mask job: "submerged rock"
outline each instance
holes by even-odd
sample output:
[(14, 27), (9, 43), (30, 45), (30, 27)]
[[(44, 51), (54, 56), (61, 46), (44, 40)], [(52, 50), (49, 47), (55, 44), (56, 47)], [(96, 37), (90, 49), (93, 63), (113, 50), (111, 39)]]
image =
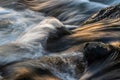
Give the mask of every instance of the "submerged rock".
[(120, 73), (120, 47), (118, 48), (116, 48), (110, 45), (107, 45), (103, 43), (96, 43), (92, 42), (94, 43), (90, 43), (86, 45), (84, 52), (85, 55), (84, 56), (86, 63), (86, 67), (82, 77), (81, 76), (80, 80), (105, 80), (103, 79), (108, 80), (113, 80), (117, 79), (119, 80), (120, 78), (119, 79)]
[[(118, 80), (120, 79), (119, 75), (120, 77), (120, 37), (119, 37), (114, 40), (109, 42), (110, 43), (105, 44), (100, 42), (97, 42), (87, 43), (84, 49), (84, 56), (86, 64), (85, 70), (82, 77), (81, 76), (80, 80), (114, 80), (118, 79)], [(111, 34), (106, 34), (109, 35), (114, 35), (114, 37), (110, 37), (109, 40), (115, 38), (116, 36), (116, 35), (120, 35), (120, 4), (118, 5), (109, 7), (101, 10), (90, 18), (84, 23), (84, 25), (86, 24), (90, 24), (100, 22), (105, 24), (102, 25), (109, 25), (110, 29), (109, 28), (105, 28), (107, 29), (107, 32), (111, 32)], [(113, 20), (118, 20), (118, 23), (117, 21), (112, 23), (111, 25), (109, 22), (110, 21), (115, 21)], [(117, 33), (115, 36), (113, 32), (114, 30), (116, 34)], [(116, 29), (113, 29), (115, 28), (116, 26)], [(103, 33), (105, 33), (104, 30)], [(112, 28), (113, 26), (114, 28)], [(96, 35), (95, 33), (94, 35)], [(106, 21), (108, 22), (105, 22)], [(113, 24), (115, 25), (112, 25)]]
[(64, 79), (69, 80), (68, 77), (75, 78), (75, 79), (79, 79), (79, 75), (80, 77), (82, 72), (83, 73), (84, 68), (84, 64), (82, 58), (83, 57), (79, 54), (69, 54), (67, 55), (54, 55), (41, 57), (38, 59), (30, 60), (22, 62), (19, 62), (15, 64), (7, 65), (7, 66), (2, 68), (1, 71), (1, 75), (5, 78), (3, 79), (10, 80), (25, 80), (23, 79), (36, 80), (62, 80)]
[(12, 22), (6, 19), (7, 20), (2, 20), (4, 19), (0, 20), (0, 29), (5, 29), (9, 27), (11, 24), (12, 26)]

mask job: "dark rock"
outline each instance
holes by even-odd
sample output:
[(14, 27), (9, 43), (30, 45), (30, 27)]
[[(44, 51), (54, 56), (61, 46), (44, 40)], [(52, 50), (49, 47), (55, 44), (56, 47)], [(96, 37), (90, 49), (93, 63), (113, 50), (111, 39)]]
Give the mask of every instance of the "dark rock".
[(84, 57), (87, 62), (87, 64), (88, 66), (95, 62), (99, 61), (99, 60), (107, 58), (110, 54), (111, 52), (110, 46), (103, 43), (97, 42), (92, 42), (90, 43), (86, 43), (85, 47), (84, 48)]
[(12, 22), (6, 19), (5, 20), (3, 19), (1, 20), (0, 21), (0, 29), (5, 29), (9, 27), (11, 24), (12, 26)]
[[(61, 80), (58, 75), (60, 74), (58, 73), (66, 73), (72, 76), (72, 77), (79, 78), (80, 75), (81, 77), (81, 74), (84, 70), (84, 64), (82, 60), (81, 55), (78, 54), (78, 55), (69, 54), (65, 56), (60, 55), (58, 56), (45, 56), (38, 59), (30, 60), (22, 62), (19, 62), (15, 64), (8, 65), (2, 69), (1, 70), (1, 75), (5, 78), (3, 79), (10, 80), (22, 80), (26, 79), (33, 80), (51, 80), (49, 79), (56, 80)], [(73, 66), (75, 67), (72, 67)]]
[[(120, 77), (120, 37), (118, 36), (115, 40), (115, 38), (117, 34), (118, 35), (120, 35), (120, 29), (119, 31), (120, 25), (120, 4), (118, 5), (109, 7), (101, 10), (97, 13), (95, 14), (86, 21), (83, 25), (92, 25), (96, 27), (98, 26), (100, 30), (99, 30), (98, 29), (96, 34), (93, 34), (93, 36), (99, 34), (99, 31), (103, 32), (104, 33), (111, 32), (111, 34), (107, 34), (103, 36), (101, 34), (101, 39), (99, 38), (98, 42), (94, 42), (94, 41), (87, 43), (86, 44), (84, 48), (84, 59), (86, 63), (85, 72), (84, 70), (83, 76), (79, 79), (82, 80), (117, 80), (115, 79), (119, 80), (120, 79), (119, 75)], [(96, 24), (100, 24), (99, 23), (103, 26), (100, 27), (100, 25), (93, 25), (94, 23)], [(108, 38), (108, 37), (105, 38), (105, 36), (107, 36), (110, 35), (111, 37)], [(94, 30), (91, 32), (95, 32), (96, 30), (91, 29)], [(116, 33), (116, 35), (113, 35), (115, 33)], [(106, 28), (104, 27), (105, 25), (106, 27)], [(115, 23), (114, 21), (115, 19)], [(86, 29), (88, 29), (87, 27)], [(113, 36), (112, 38), (112, 34)], [(114, 22), (111, 22), (112, 21)], [(115, 25), (112, 25), (113, 24)], [(104, 43), (101, 43), (102, 42)]]
[(120, 18), (120, 4), (117, 5), (105, 8), (99, 11), (87, 20), (83, 23), (85, 24), (94, 23), (95, 22), (108, 19), (115, 19)]

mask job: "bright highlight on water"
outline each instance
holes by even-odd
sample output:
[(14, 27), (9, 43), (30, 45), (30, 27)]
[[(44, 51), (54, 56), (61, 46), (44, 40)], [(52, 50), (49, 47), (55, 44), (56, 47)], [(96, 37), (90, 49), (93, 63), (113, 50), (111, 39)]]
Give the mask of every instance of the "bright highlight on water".
[(0, 16), (2, 14), (6, 14), (10, 13), (10, 11), (1, 7), (0, 8)]

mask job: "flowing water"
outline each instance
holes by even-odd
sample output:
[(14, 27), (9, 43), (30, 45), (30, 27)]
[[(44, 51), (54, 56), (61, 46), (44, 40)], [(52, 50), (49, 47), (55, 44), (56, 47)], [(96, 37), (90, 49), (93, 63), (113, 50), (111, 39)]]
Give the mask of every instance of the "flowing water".
[[(8, 44), (8, 43), (16, 41), (19, 37), (23, 35), (23, 33), (29, 30), (29, 28), (36, 26), (39, 23), (44, 19), (49, 16), (53, 16), (59, 19), (68, 27), (72, 26), (76, 26), (81, 25), (81, 23), (94, 13), (101, 9), (109, 6), (112, 5), (120, 3), (120, 0), (70, 0), (73, 3), (69, 3), (69, 0), (68, 1), (68, 3), (65, 1), (67, 0), (61, 0), (64, 5), (65, 8), (58, 16), (57, 12), (56, 14), (55, 11), (46, 13), (48, 11), (52, 11), (52, 9), (53, 9), (57, 10), (57, 6), (51, 6), (53, 7), (47, 9), (46, 12), (42, 11), (39, 12), (28, 9), (19, 10), (19, 7), (18, 9), (14, 9), (14, 6), (12, 6), (17, 4), (15, 2), (18, 0), (8, 0), (9, 2), (10, 3), (6, 3), (5, 0), (0, 0), (0, 45)], [(61, 72), (54, 69), (55, 71), (53, 72), (58, 72), (54, 74), (59, 77), (63, 80), (78, 80), (73, 76), (75, 75), (70, 75), (70, 73), (74, 73), (74, 65), (69, 66), (71, 72)], [(63, 9), (62, 7), (58, 7), (60, 8), (58, 9), (62, 11), (61, 8)], [(43, 54), (41, 53), (40, 53), (41, 55)], [(59, 0), (57, 1), (60, 2)], [(56, 4), (58, 3), (53, 3)], [(64, 4), (65, 2), (66, 4)]]

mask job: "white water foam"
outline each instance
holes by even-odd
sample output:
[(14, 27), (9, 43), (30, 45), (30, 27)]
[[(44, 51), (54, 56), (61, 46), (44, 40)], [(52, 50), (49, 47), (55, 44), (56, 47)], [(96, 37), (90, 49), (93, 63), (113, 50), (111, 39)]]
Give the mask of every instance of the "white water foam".
[(0, 16), (2, 14), (6, 14), (10, 13), (10, 11), (5, 9), (1, 7), (0, 8)]

